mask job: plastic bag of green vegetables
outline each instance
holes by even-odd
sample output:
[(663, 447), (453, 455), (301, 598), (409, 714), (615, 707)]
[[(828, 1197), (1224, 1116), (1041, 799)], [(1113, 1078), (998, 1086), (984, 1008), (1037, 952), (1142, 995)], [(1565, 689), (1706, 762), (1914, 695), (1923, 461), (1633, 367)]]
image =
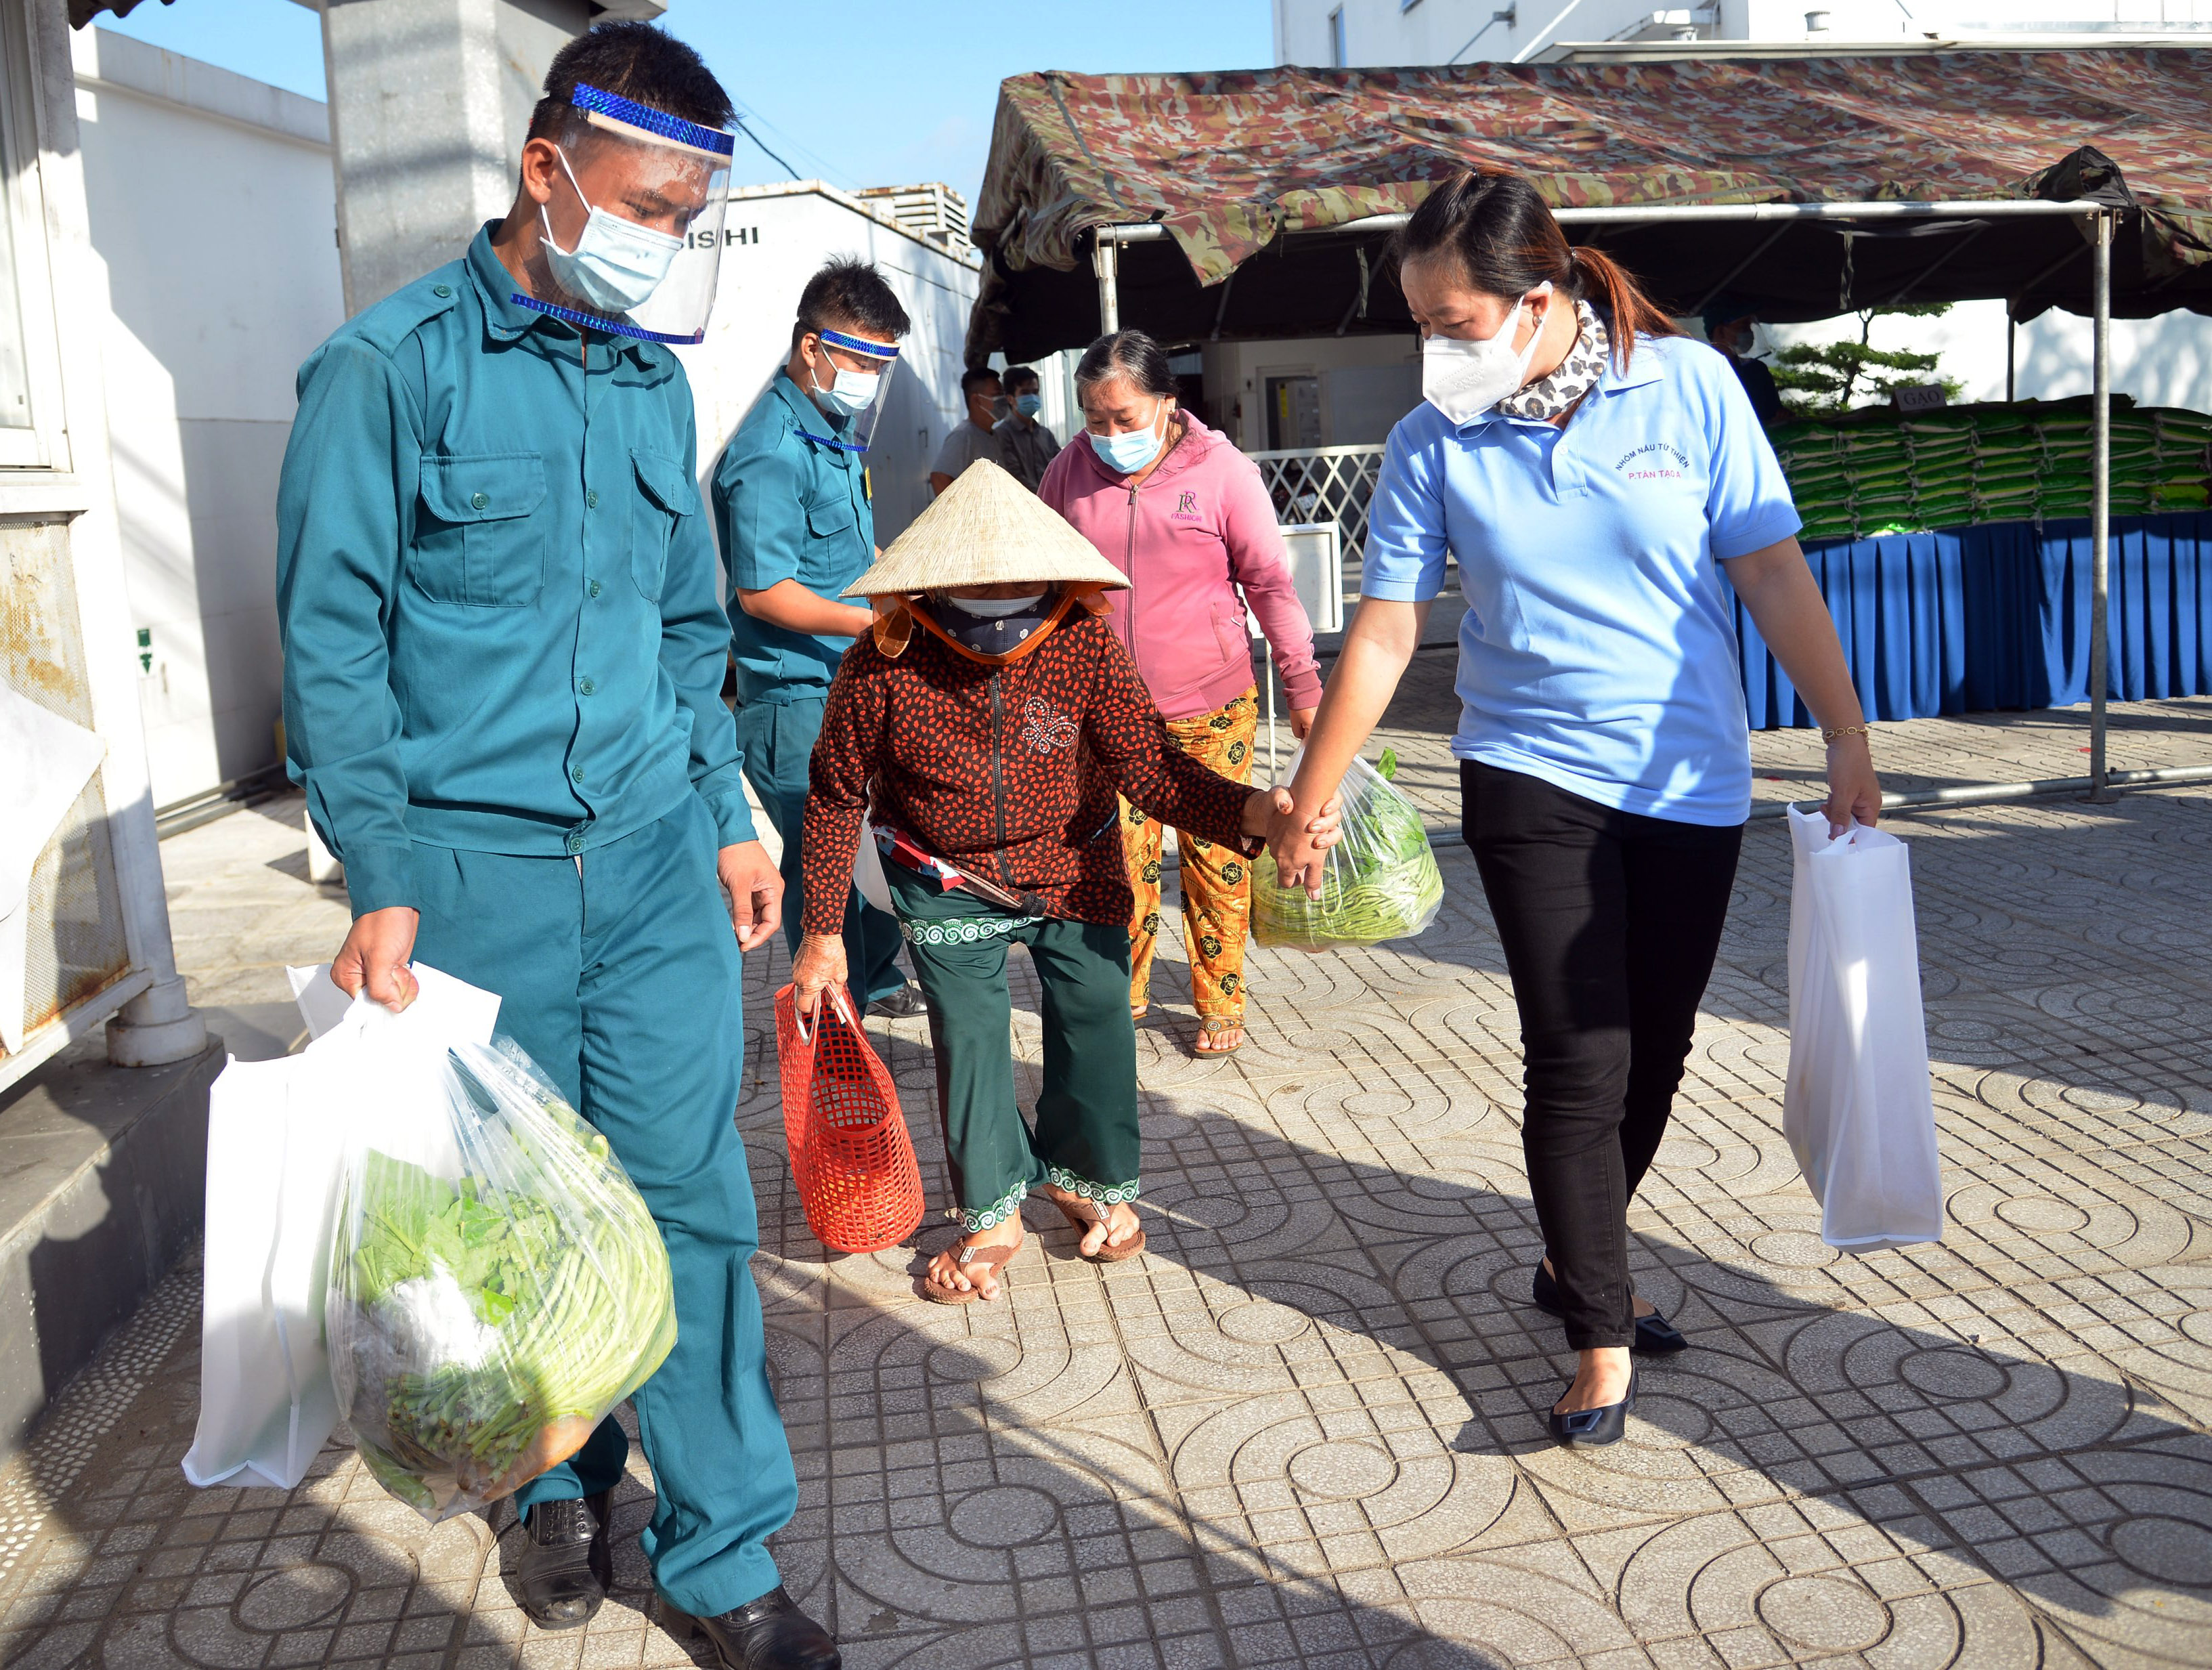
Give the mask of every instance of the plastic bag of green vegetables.
[(1433, 921), (1443, 898), (1441, 875), (1418, 809), (1393, 783), (1397, 765), (1395, 753), (1386, 750), (1376, 767), (1356, 757), (1342, 782), (1341, 838), (1324, 854), (1322, 897), (1315, 900), (1304, 888), (1282, 886), (1271, 855), (1263, 853), (1253, 862), (1252, 917), (1255, 936), (1261, 945), (1311, 950), (1370, 945), (1418, 935)]
[(660, 1233), (605, 1139), (577, 1115), (520, 1050), (503, 1039), (492, 1046), (465, 1043), (391, 1081), (405, 1090), (356, 1137), (342, 1184), (325, 1312), (333, 1383), (365, 1462), (384, 1487), (434, 1522), (491, 1502), (577, 1451), (600, 1420), (657, 1370), (677, 1337), (669, 1265)]

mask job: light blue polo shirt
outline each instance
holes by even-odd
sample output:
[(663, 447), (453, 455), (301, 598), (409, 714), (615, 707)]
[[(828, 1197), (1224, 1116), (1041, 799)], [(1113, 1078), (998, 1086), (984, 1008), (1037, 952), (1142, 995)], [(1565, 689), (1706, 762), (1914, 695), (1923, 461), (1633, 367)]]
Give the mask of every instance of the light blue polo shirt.
[(1448, 553), (1457, 557), (1467, 607), (1459, 636), (1457, 757), (1533, 775), (1606, 807), (1693, 824), (1725, 826), (1747, 819), (1752, 794), (1747, 729), (1729, 592), (1717, 565), (1793, 535), (1801, 526), (1784, 474), (1736, 376), (1719, 352), (1688, 338), (1639, 339), (1625, 375), (1611, 365), (1565, 428), (1488, 412), (1456, 427), (1425, 401), (1392, 430), (1370, 513), (1363, 594), (1388, 600), (1427, 602), (1442, 591)]

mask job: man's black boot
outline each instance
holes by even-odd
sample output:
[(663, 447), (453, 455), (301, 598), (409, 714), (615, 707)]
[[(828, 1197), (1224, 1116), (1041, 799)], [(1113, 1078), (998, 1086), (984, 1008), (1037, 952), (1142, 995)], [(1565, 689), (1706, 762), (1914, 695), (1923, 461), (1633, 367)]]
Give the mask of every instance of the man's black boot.
[(550, 1630), (580, 1627), (590, 1620), (599, 1608), (612, 1582), (610, 1540), (611, 1492), (602, 1492), (587, 1498), (538, 1502), (524, 1514), (524, 1545), (514, 1577), (520, 1606), (538, 1626)]
[(718, 1615), (696, 1618), (696, 1627), (712, 1641), (724, 1670), (839, 1670), (842, 1660), (832, 1636), (798, 1608), (781, 1586), (745, 1606)]

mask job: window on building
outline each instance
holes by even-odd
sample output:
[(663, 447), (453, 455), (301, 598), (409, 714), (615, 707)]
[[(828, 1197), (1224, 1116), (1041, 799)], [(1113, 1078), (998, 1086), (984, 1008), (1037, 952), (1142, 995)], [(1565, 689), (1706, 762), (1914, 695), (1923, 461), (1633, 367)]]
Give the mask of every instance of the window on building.
[(1344, 14), (1342, 6), (1339, 6), (1328, 14), (1329, 64), (1334, 67), (1346, 67), (1348, 63), (1346, 42)]

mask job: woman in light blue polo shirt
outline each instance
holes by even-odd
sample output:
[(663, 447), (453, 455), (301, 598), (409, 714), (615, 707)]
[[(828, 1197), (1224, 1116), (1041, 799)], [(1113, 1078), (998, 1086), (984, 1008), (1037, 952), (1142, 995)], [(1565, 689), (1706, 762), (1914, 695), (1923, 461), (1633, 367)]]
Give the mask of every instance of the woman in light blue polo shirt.
[(1795, 537), (1800, 525), (1785, 481), (1738, 380), (1719, 353), (1682, 336), (1618, 266), (1595, 250), (1571, 248), (1530, 182), (1510, 173), (1467, 173), (1434, 190), (1400, 236), (1401, 282), (1424, 341), (1424, 404), (1392, 432), (1370, 515), (1361, 606), (1328, 687), (1272, 847), (1283, 875), (1319, 881), (1316, 855), (1296, 832), (1331, 793), (1387, 707), (1455, 555), (1465, 599), (1457, 679), (1464, 826), (1500, 936), (1522, 1020), (1526, 1088), (1524, 1153), (1547, 1255), (1533, 1273), (1534, 1301), (1563, 1318), (1578, 1371), (1549, 1417), (1553, 1435), (1571, 1445), (1617, 1441), (1635, 1394), (1631, 1350), (1663, 1354), (1688, 1343), (1631, 1287), (1626, 1208), (1661, 1141), (1723, 929), (1752, 792), (1747, 729), (1729, 596), (1731, 588), (1825, 731), (1831, 827), (1875, 821), (1881, 800), (1862, 713), (1831, 620)]

